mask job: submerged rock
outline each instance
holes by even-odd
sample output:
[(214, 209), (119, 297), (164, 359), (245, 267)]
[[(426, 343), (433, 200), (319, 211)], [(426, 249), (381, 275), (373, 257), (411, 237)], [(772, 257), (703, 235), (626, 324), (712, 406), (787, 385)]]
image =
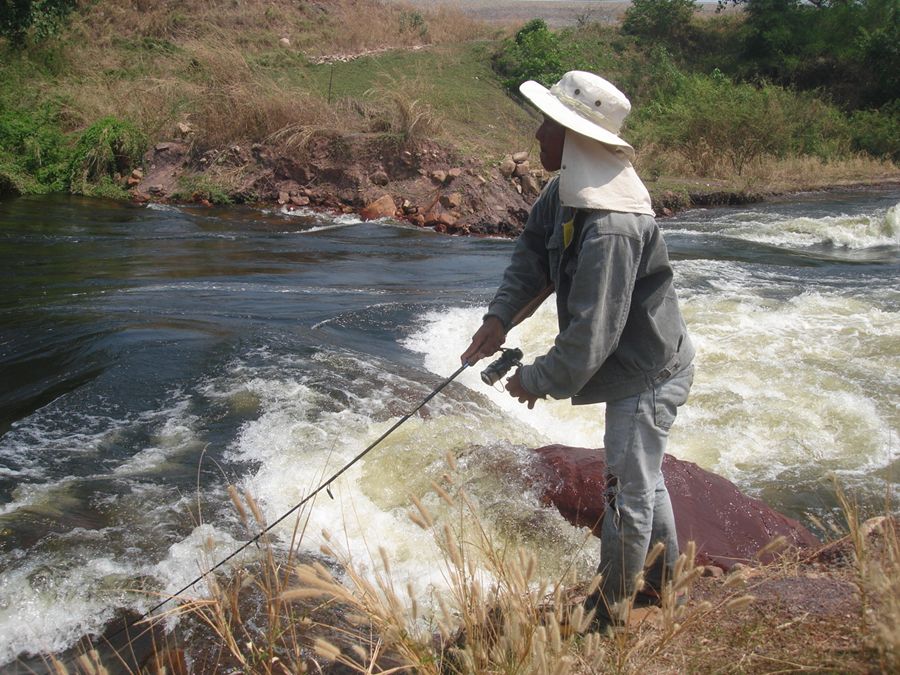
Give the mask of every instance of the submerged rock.
[[(797, 547), (817, 547), (821, 542), (797, 521), (777, 512), (759, 500), (745, 495), (731, 482), (694, 464), (666, 454), (663, 464), (663, 472), (673, 505), (680, 549), (684, 550), (689, 541), (695, 541), (697, 548), (696, 561), (697, 565), (714, 565), (727, 571), (737, 563), (747, 563), (757, 560), (757, 552), (776, 537), (784, 535), (788, 544)], [(575, 525), (588, 526), (598, 536), (606, 506), (603, 497), (606, 467), (604, 450), (553, 445), (535, 449), (540, 470), (545, 476), (544, 502), (555, 505), (565, 518)], [(777, 551), (762, 557), (761, 562), (769, 562)]]

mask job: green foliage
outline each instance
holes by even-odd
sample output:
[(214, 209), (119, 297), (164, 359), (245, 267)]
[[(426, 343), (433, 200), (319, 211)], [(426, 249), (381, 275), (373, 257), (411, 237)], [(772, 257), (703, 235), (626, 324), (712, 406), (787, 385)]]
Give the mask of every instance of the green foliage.
[(693, 15), (697, 8), (695, 0), (633, 0), (625, 13), (621, 28), (624, 33), (633, 35), (652, 40), (665, 40), (684, 35), (689, 29)]
[(69, 187), (72, 192), (87, 194), (91, 193), (91, 185), (97, 183), (103, 178), (126, 173), (139, 162), (146, 146), (146, 141), (142, 134), (130, 123), (110, 116), (101, 119), (90, 126), (82, 133), (75, 146), (69, 166)]
[(67, 188), (67, 174), (70, 158), (70, 151), (67, 139), (60, 129), (56, 113), (48, 105), (33, 111), (11, 109), (0, 102), (0, 156), (5, 156), (5, 173), (14, 179), (15, 184), (25, 187), (28, 192), (37, 191), (37, 186), (43, 186), (43, 191), (58, 191)]
[(178, 189), (173, 193), (173, 197), (176, 201), (189, 202), (198, 202), (204, 200), (217, 205), (231, 205), (233, 201), (224, 185), (205, 175), (199, 174), (186, 174), (179, 177), (178, 182)]
[(85, 192), (86, 195), (93, 197), (117, 200), (123, 200), (128, 199), (129, 195), (128, 191), (119, 183), (108, 176), (102, 176), (97, 183), (89, 186)]
[(586, 64), (579, 58), (577, 46), (571, 39), (571, 33), (559, 34), (552, 32), (542, 19), (533, 19), (517, 32), (514, 38), (505, 40), (493, 58), (493, 67), (503, 78), (504, 86), (513, 92), (517, 91), (519, 84), (527, 80), (534, 80), (546, 86), (554, 84), (569, 70), (587, 68)]
[(828, 88), (835, 97), (848, 106), (881, 105), (895, 98), (900, 82), (900, 5), (897, 0), (823, 0), (814, 4), (795, 0), (745, 0), (746, 23), (736, 37), (744, 48), (738, 76), (744, 77), (762, 77), (804, 89)]
[(77, 4), (76, 0), (0, 0), (0, 36), (7, 38), (12, 45), (20, 47), (25, 44), (30, 33), (38, 42), (56, 33), (67, 15), (74, 10)]
[(425, 38), (428, 33), (428, 25), (423, 15), (418, 10), (405, 10), (400, 12), (399, 25), (400, 33), (408, 33), (416, 35), (421, 38)]
[(896, 162), (900, 162), (900, 99), (896, 99), (879, 110), (863, 110), (854, 112), (851, 117), (852, 140), (854, 148), (872, 155), (889, 158)]
[(826, 159), (846, 154), (850, 144), (849, 128), (845, 117), (835, 108), (809, 95), (800, 95), (775, 85), (756, 86), (733, 82), (719, 71), (709, 75), (680, 75), (668, 89), (660, 90), (656, 99), (637, 114), (632, 127), (637, 142), (651, 142), (680, 151), (698, 175), (711, 175), (726, 160), (731, 170), (740, 175), (749, 162), (760, 156), (815, 155)]

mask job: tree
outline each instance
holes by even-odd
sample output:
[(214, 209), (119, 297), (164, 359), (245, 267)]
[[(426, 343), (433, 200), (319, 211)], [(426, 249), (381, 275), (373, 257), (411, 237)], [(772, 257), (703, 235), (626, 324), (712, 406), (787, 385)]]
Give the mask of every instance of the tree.
[(0, 0), (0, 36), (7, 38), (12, 45), (20, 47), (25, 44), (30, 30), (39, 39), (45, 38), (56, 31), (64, 18), (77, 7), (77, 0)]

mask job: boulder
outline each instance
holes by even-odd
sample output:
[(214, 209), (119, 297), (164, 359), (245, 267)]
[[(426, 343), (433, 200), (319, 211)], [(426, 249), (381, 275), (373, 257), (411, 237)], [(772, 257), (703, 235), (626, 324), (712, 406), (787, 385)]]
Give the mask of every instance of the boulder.
[[(797, 521), (777, 512), (758, 500), (741, 493), (733, 483), (692, 463), (666, 455), (663, 464), (663, 472), (673, 505), (680, 548), (684, 549), (689, 541), (695, 541), (697, 548), (696, 561), (697, 565), (713, 565), (729, 571), (736, 563), (749, 563), (757, 560), (757, 552), (773, 539), (781, 535), (785, 537), (789, 545), (802, 548), (820, 546), (818, 539)], [(554, 505), (567, 520), (575, 525), (588, 526), (598, 537), (606, 505), (603, 496), (606, 466), (604, 450), (552, 445), (535, 450), (538, 471), (543, 475), (545, 488), (542, 499), (545, 503)], [(761, 562), (769, 562), (778, 552), (762, 557)]]
[(424, 225), (435, 228), (438, 232), (446, 232), (448, 227), (452, 226), (457, 222), (457, 217), (445, 210), (440, 204), (436, 204), (424, 214)]
[(386, 217), (393, 217), (396, 211), (396, 207), (392, 198), (388, 193), (369, 203), (359, 212), (363, 220), (371, 220)]
[(441, 196), (440, 198), (440, 202), (443, 207), (450, 210), (459, 208), (462, 204), (462, 194), (455, 192), (450, 194)]
[(521, 177), (520, 181), (524, 194), (532, 194), (536, 195), (540, 193), (540, 185), (536, 177), (529, 173)]

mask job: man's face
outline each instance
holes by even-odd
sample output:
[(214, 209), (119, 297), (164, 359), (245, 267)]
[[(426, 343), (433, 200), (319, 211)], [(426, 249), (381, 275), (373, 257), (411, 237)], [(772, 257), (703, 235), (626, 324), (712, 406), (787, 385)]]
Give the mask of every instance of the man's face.
[(562, 161), (563, 148), (566, 129), (561, 125), (545, 115), (544, 121), (538, 129), (535, 136), (540, 145), (540, 160), (543, 167), (548, 171), (556, 171), (560, 169)]

